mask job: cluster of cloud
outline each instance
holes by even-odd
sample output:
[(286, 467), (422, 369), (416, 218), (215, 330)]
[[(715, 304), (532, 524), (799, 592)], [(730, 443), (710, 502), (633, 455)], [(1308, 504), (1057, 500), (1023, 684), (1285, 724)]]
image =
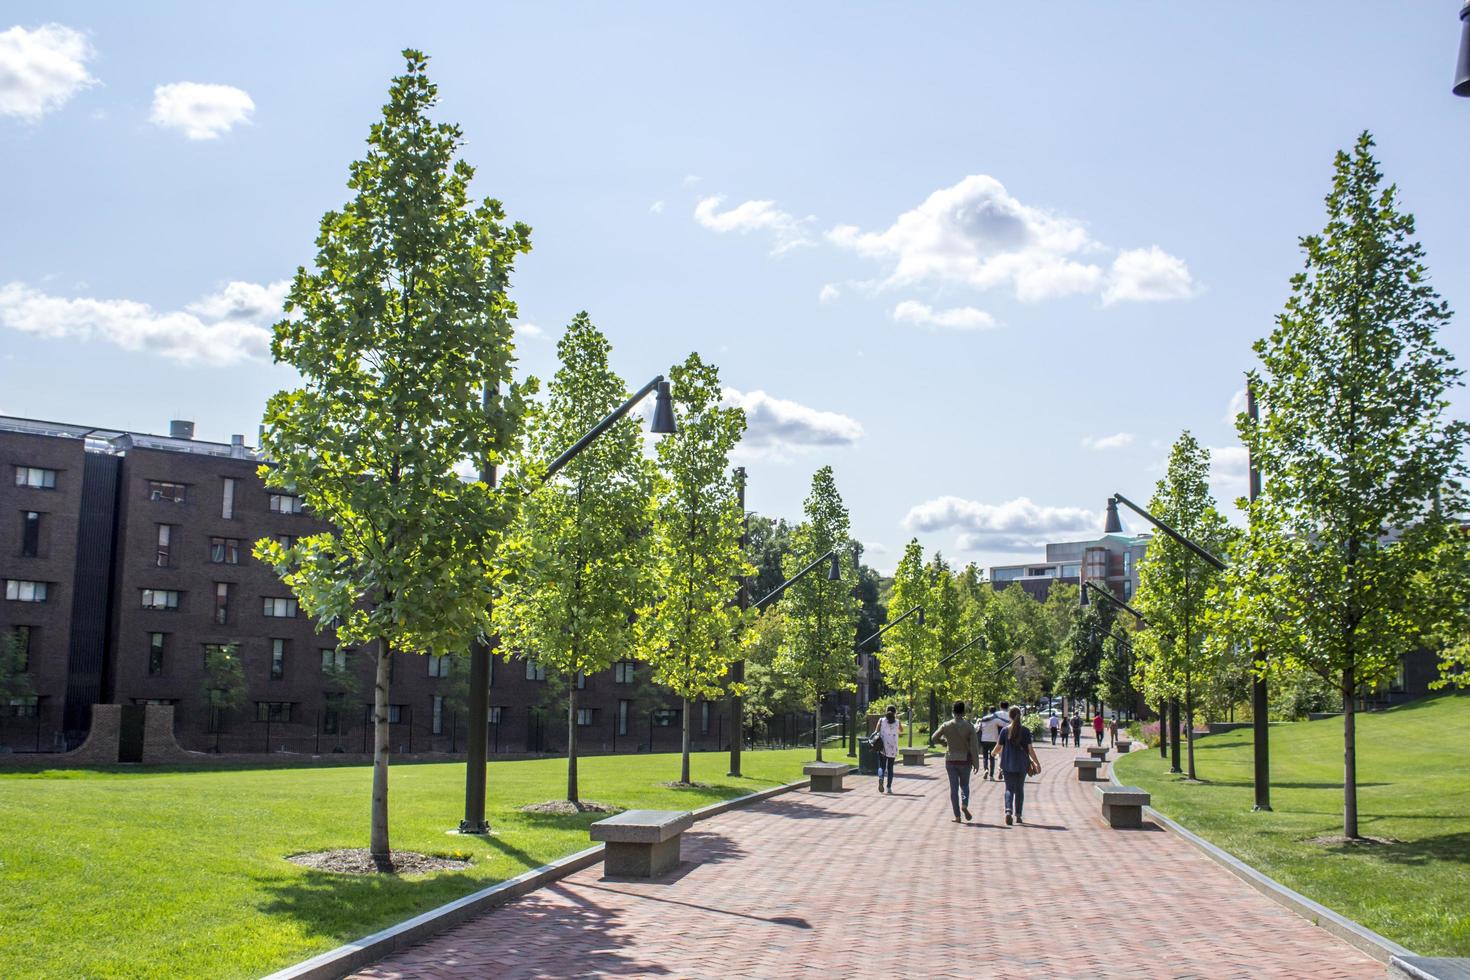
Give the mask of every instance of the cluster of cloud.
[(910, 532), (960, 531), (956, 544), (964, 551), (1031, 552), (1047, 543), (1079, 536), (1098, 535), (1103, 523), (1101, 515), (1086, 508), (1040, 505), (1023, 496), (996, 505), (952, 496), (942, 496), (911, 508), (901, 524)]
[(725, 404), (742, 408), (746, 414), (747, 428), (738, 451), (748, 456), (777, 458), (823, 448), (846, 447), (856, 444), (863, 436), (863, 428), (857, 420), (840, 413), (816, 409), (796, 402), (775, 397), (762, 390), (744, 392), (731, 388), (725, 388), (722, 395)]
[(1123, 448), (1133, 443), (1135, 438), (1132, 433), (1124, 432), (1119, 432), (1111, 435), (1098, 437), (1089, 435), (1082, 438), (1081, 445), (1085, 448), (1095, 450), (1107, 450)]
[(993, 316), (987, 312), (968, 306), (937, 310), (919, 301), (905, 300), (896, 305), (892, 314), (894, 321), (906, 322), (928, 327), (961, 330), (980, 330), (992, 328), (997, 325)]
[(229, 85), (188, 82), (178, 82), (155, 87), (150, 121), (159, 126), (181, 130), (189, 140), (206, 140), (217, 139), (237, 125), (248, 122), (255, 108), (254, 102), (245, 91)]
[(780, 254), (793, 248), (813, 244), (804, 232), (803, 222), (781, 209), (772, 200), (749, 200), (723, 211), (718, 210), (725, 199), (720, 194), (700, 198), (695, 206), (694, 218), (702, 226), (717, 233), (739, 232), (743, 234), (757, 231), (770, 232), (774, 241), (772, 254)]
[[(0, 114), (34, 122), (65, 105), (77, 93), (99, 82), (88, 70), (88, 64), (97, 54), (85, 34), (64, 25), (51, 23), (30, 30), (17, 25), (0, 33)], [(250, 119), (255, 107), (248, 93), (234, 86), (189, 82), (176, 82), (155, 87), (150, 120), (158, 126), (180, 130), (190, 140), (213, 140)]]
[(49, 339), (72, 338), (87, 340), (96, 338), (130, 351), (149, 351), (183, 363), (221, 365), (268, 357), (272, 323), (280, 318), (289, 282), (284, 280), (264, 285), (235, 281), (179, 310), (156, 310), (147, 304), (129, 300), (56, 297), (15, 281), (0, 286), (0, 326)]

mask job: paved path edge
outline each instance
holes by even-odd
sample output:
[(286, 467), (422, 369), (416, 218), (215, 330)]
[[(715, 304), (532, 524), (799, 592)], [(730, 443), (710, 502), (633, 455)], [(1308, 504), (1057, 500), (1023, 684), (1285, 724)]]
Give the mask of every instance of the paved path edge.
[[(1184, 827), (1150, 806), (1144, 808), (1146, 814), (1166, 829), (1190, 843), (1210, 858), (1266, 896), (1289, 908), (1316, 926), (1333, 934), (1387, 966), (1396, 958), (1415, 957), (1414, 953), (1401, 945), (1293, 890)], [(1122, 785), (1109, 765), (1110, 782), (1117, 787)]]
[[(597, 844), (425, 912), (355, 941), (327, 951), (268, 975), (264, 980), (335, 980), (381, 960), (391, 953), (419, 942), (475, 916), (510, 902), (549, 883), (569, 876), (603, 859), (603, 844)], [(708, 819), (733, 809), (806, 787), (810, 779), (803, 779), (705, 806), (693, 811), (695, 821)]]

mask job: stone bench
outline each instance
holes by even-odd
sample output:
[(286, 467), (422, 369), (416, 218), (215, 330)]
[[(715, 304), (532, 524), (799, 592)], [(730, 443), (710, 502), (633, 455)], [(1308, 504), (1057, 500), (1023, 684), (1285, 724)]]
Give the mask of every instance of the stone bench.
[(1117, 743), (1117, 750), (1119, 754), (1126, 754), (1131, 751), (1132, 741), (1131, 739), (1120, 738)]
[(1106, 761), (1109, 751), (1108, 746), (1095, 745), (1086, 747), (1086, 750), (1090, 756), (1100, 761)]
[(810, 789), (814, 792), (841, 792), (843, 788), (843, 777), (853, 770), (848, 764), (825, 762), (813, 762), (805, 765), (803, 769), (804, 774), (810, 777)]
[(693, 813), (686, 811), (649, 810), (630, 810), (593, 823), (590, 827), (591, 840), (605, 842), (604, 861), (604, 875), (611, 877), (649, 878), (658, 877), (675, 867), (680, 862), (680, 835), (694, 823)]
[(1074, 759), (1078, 782), (1096, 782), (1100, 781), (1103, 760), (1090, 756), (1085, 756)]
[(1143, 827), (1142, 809), (1149, 804), (1151, 798), (1149, 793), (1137, 787), (1100, 786), (1096, 788), (1101, 800), (1102, 816), (1109, 826), (1116, 829), (1131, 829)]
[(901, 747), (899, 750), (903, 765), (908, 766), (925, 766), (928, 753), (927, 748), (917, 747)]

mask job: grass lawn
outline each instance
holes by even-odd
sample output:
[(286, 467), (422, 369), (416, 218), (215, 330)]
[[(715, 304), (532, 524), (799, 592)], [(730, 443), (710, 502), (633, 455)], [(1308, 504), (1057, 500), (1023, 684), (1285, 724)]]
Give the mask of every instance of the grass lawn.
[(1335, 719), (1271, 726), (1271, 813), (1252, 813), (1252, 742), (1250, 730), (1210, 736), (1196, 742), (1197, 771), (1204, 784), (1192, 785), (1168, 774), (1157, 750), (1131, 753), (1117, 762), (1118, 780), (1150, 790), (1156, 809), (1284, 884), (1422, 955), (1470, 957), (1470, 695), (1437, 697), (1378, 714), (1357, 716), (1359, 832), (1365, 836), (1402, 841), (1386, 845), (1322, 845), (1310, 839), (1342, 834), (1342, 721)]
[[(565, 816), (520, 814), (520, 805), (562, 798), (565, 790), (565, 759), (491, 763), (487, 815), (495, 834), (485, 839), (447, 835), (463, 813), (464, 766), (451, 764), (395, 765), (390, 776), (390, 831), (394, 849), (471, 857), (471, 870), (408, 878), (352, 878), (299, 868), (283, 859), (291, 853), (367, 845), (370, 767), (198, 771), (58, 771), (0, 774), (0, 977), (258, 976), (585, 847), (593, 814)], [(801, 765), (814, 755), (809, 749), (744, 753), (742, 778), (727, 778), (728, 753), (694, 754), (691, 777), (708, 788), (672, 789), (659, 784), (679, 776), (678, 755), (590, 757), (579, 760), (582, 798), (630, 808), (691, 808), (801, 778)]]

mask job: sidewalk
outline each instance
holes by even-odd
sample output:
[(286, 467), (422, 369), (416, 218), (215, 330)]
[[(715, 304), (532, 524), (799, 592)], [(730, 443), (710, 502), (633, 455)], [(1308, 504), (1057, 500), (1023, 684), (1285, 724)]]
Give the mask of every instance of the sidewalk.
[(899, 770), (894, 796), (879, 795), (872, 777), (850, 778), (844, 794), (791, 793), (703, 822), (684, 836), (684, 864), (669, 876), (652, 883), (603, 882), (600, 864), (398, 954), (359, 975), (372, 978), (626, 976), (768, 977), (797, 975), (1089, 977), (1135, 975), (1181, 977), (1384, 977), (1386, 967), (1257, 893), (1179, 838), (1152, 825), (1141, 831), (1111, 831), (1101, 822), (1094, 788), (1075, 781), (1071, 761), (1080, 750), (1038, 746), (1044, 772), (1028, 785), (1025, 826), (1003, 826), (1000, 784), (974, 778), (971, 825), (952, 824), (942, 763)]

